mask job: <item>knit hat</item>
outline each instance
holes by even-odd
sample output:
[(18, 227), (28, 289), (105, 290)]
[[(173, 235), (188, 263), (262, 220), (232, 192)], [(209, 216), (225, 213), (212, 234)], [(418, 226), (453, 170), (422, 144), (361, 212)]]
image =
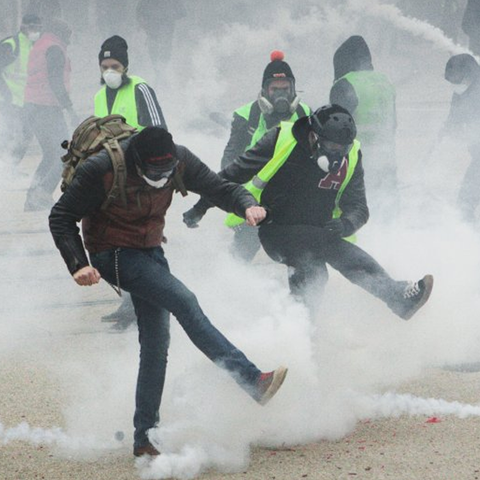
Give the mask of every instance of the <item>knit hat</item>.
[(295, 83), (295, 78), (292, 71), (290, 67), (287, 63), (283, 61), (284, 57), (284, 52), (277, 50), (272, 51), (270, 56), (271, 62), (267, 66), (264, 71), (262, 83), (262, 88), (266, 87), (269, 81), (279, 78), (285, 78), (290, 79)]
[(174, 168), (177, 162), (175, 156), (176, 150), (172, 135), (164, 129), (160, 127), (153, 126), (145, 128), (132, 139), (131, 146), (133, 150), (135, 163), (143, 170), (145, 166), (149, 165), (153, 167), (158, 171), (168, 171)]
[(120, 62), (125, 68), (128, 67), (128, 46), (126, 41), (121, 36), (115, 35), (105, 40), (102, 45), (99, 54), (99, 64), (106, 59), (114, 59)]

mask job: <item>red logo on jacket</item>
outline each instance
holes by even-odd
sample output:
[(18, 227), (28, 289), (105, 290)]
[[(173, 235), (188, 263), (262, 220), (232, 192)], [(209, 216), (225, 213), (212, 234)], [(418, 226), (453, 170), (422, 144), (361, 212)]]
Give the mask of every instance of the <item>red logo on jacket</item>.
[(340, 169), (335, 173), (328, 173), (325, 177), (321, 179), (319, 183), (318, 188), (330, 190), (339, 190), (340, 186), (344, 181), (346, 177), (348, 168), (348, 159), (344, 158), (341, 165)]

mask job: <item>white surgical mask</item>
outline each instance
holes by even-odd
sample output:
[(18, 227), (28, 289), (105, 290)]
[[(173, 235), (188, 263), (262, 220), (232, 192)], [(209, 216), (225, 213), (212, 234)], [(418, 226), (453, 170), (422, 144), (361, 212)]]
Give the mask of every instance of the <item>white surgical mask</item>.
[(27, 36), (28, 38), (31, 42), (35, 42), (39, 39), (40, 35), (40, 32), (29, 32)]
[(460, 95), (461, 95), (468, 89), (469, 85), (464, 83), (460, 83), (462, 84), (453, 84), (453, 90), (455, 94)]
[(122, 82), (122, 73), (120, 73), (112, 69), (107, 69), (102, 75), (105, 82), (108, 87), (113, 89), (117, 89), (121, 86)]
[(142, 175), (142, 177), (148, 185), (158, 189), (162, 188), (166, 185), (170, 178), (168, 177), (163, 177), (160, 179), (156, 181), (153, 180), (144, 175)]

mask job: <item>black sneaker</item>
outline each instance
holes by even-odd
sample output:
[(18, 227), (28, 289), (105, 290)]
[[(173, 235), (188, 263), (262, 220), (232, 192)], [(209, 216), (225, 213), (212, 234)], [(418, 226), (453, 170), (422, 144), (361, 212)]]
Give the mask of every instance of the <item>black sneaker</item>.
[(265, 405), (276, 393), (281, 386), (286, 376), (288, 369), (285, 367), (280, 367), (273, 371), (261, 374), (254, 388), (253, 397), (260, 405)]
[(393, 310), (398, 316), (405, 320), (409, 320), (428, 300), (433, 287), (434, 280), (432, 275), (425, 275), (422, 279), (417, 282), (411, 282), (406, 286), (402, 295), (403, 297), (395, 306)]

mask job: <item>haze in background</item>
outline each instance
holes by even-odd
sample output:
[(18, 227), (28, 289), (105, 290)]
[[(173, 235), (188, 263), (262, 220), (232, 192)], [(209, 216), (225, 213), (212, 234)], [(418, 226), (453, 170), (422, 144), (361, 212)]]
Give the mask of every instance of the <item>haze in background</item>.
[[(393, 5), (363, 0), (318, 3), (311, 1), (223, 2), (204, 0), (184, 2), (189, 15), (177, 23), (172, 60), (159, 83), (154, 79), (155, 69), (149, 63), (142, 34), (125, 22), (130, 59), (130, 72), (143, 77), (155, 87), (169, 127), (178, 143), (184, 144), (216, 171), (230, 130), (208, 119), (212, 111), (230, 117), (234, 109), (256, 98), (271, 50), (281, 49), (293, 70), (302, 99), (314, 109), (326, 103), (333, 78), (332, 54), (349, 35), (362, 34), (371, 48), (375, 68), (389, 75), (397, 89), (398, 128), (397, 153), (402, 196), (399, 216), (385, 226), (372, 218), (360, 232), (358, 244), (369, 252), (397, 279), (417, 280), (427, 273), (433, 273), (436, 284), (429, 304), (407, 323), (396, 317), (384, 305), (331, 270), (331, 277), (316, 319), (289, 295), (285, 267), (274, 264), (262, 252), (251, 266), (237, 263), (227, 251), (232, 236), (222, 225), (223, 213), (211, 210), (197, 230), (189, 230), (181, 223), (181, 213), (196, 202), (196, 196), (176, 197), (167, 217), (167, 255), (173, 272), (195, 292), (209, 318), (265, 372), (283, 364), (289, 367), (288, 377), (277, 397), (267, 407), (259, 407), (221, 370), (215, 367), (195, 349), (174, 320), (168, 372), (161, 413), (162, 424), (154, 434), (163, 454), (149, 465), (138, 463), (141, 478), (191, 478), (209, 467), (230, 472), (247, 467), (250, 445), (277, 446), (340, 438), (352, 430), (359, 419), (410, 413), (480, 414), (477, 408), (396, 395), (403, 382), (428, 373), (428, 368), (480, 360), (478, 313), (479, 232), (460, 222), (460, 215), (453, 207), (468, 160), (466, 148), (448, 141), (437, 142), (437, 133), (446, 117), (452, 92), (442, 73), (450, 54), (466, 51), (428, 23), (406, 17)], [(0, 426), (0, 442), (18, 438), (57, 445), (66, 454), (81, 457), (101, 455), (104, 449), (123, 448), (130, 453), (131, 423), (138, 352), (136, 331), (111, 336), (98, 317), (116, 307), (114, 292), (105, 284), (88, 290), (75, 287), (46, 230), (46, 215), (22, 213), (24, 179), (4, 186), (13, 203), (3, 207), (2, 235), (11, 235), (8, 249), (0, 256), (5, 277), (1, 282), (0, 359), (4, 362), (33, 362), (44, 367), (61, 384), (65, 422), (62, 431), (21, 426)], [(82, 118), (93, 110), (93, 96), (99, 86), (98, 51), (103, 38), (93, 33), (94, 10), (91, 6), (86, 30), (75, 34), (70, 50), (73, 67), (73, 101)], [(81, 20), (84, 10), (73, 2), (65, 16)], [(116, 430), (126, 432), (124, 444), (113, 439)], [(103, 308), (86, 308), (100, 298)], [(363, 162), (368, 176), (368, 157)], [(466, 44), (461, 34), (456, 42)]]

